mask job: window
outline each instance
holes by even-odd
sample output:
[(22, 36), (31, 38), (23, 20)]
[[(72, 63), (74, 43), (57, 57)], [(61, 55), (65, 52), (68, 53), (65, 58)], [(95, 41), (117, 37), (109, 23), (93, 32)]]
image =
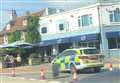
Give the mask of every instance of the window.
[(27, 20), (25, 20), (27, 19), (23, 20), (23, 26), (26, 26), (27, 24)]
[(79, 28), (81, 26), (88, 26), (92, 24), (92, 15), (90, 14), (88, 15), (84, 15), (80, 17), (79, 15), (78, 20), (78, 24)]
[(97, 49), (84, 49), (84, 54), (97, 54), (98, 53)]
[(78, 25), (80, 28), (81, 24), (81, 20), (79, 16), (78, 18)]
[(69, 56), (77, 54), (76, 51), (72, 50), (70, 51), (66, 51), (66, 56)]
[(108, 38), (108, 45), (109, 49), (115, 49), (120, 48), (120, 38)]
[(81, 47), (97, 47), (95, 48), (100, 49), (100, 46), (99, 41), (90, 41), (88, 42), (78, 42), (78, 46)]
[(65, 31), (69, 30), (69, 22), (63, 19), (64, 20), (60, 20), (56, 21), (56, 25), (57, 31), (63, 31), (67, 30)]
[(59, 30), (61, 30), (59, 31), (64, 30), (64, 24), (59, 24)]
[(41, 33), (44, 33), (42, 34), (47, 33), (47, 27), (42, 27), (41, 29)]
[(113, 11), (110, 11), (110, 22), (120, 22), (120, 9), (119, 8), (115, 8), (117, 9)]
[(25, 40), (25, 32), (23, 31), (19, 33), (21, 34), (21, 40)]
[(7, 24), (7, 26), (6, 30), (10, 30), (10, 26), (11, 28), (10, 24)]
[(118, 47), (119, 49), (120, 47), (120, 38), (117, 39)]

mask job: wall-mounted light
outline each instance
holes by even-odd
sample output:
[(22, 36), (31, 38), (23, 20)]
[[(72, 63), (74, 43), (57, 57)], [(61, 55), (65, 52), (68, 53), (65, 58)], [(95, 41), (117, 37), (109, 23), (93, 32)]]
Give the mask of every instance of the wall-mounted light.
[(49, 21), (50, 22), (52, 22), (51, 18)]
[(75, 16), (71, 15), (69, 16), (72, 18)]

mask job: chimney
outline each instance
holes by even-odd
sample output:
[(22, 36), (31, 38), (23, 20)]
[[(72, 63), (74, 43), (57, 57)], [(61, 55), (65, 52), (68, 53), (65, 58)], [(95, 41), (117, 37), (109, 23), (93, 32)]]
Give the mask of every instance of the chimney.
[(15, 20), (17, 17), (16, 9), (15, 11), (14, 8), (11, 12), (10, 17), (11, 20)]
[(29, 16), (30, 14), (30, 12), (28, 10), (26, 13), (26, 16)]

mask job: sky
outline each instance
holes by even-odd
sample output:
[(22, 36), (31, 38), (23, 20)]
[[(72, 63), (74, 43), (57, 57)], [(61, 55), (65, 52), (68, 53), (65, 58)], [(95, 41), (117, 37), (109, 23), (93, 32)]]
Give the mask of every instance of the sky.
[(49, 7), (63, 9), (70, 9), (77, 8), (79, 7), (87, 4), (87, 5), (89, 4), (96, 3), (97, 0), (0, 0), (0, 30), (3, 29), (3, 28), (10, 19), (10, 16), (9, 18), (12, 9), (15, 9), (18, 15), (18, 16), (23, 15), (27, 12), (25, 11), (36, 12), (41, 10), (41, 9)]

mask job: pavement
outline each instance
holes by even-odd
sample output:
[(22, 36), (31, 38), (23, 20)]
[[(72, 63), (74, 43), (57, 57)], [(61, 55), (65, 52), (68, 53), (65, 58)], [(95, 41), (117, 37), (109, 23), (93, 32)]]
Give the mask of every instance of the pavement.
[(107, 68), (108, 64), (110, 64), (111, 63), (113, 68), (117, 68), (120, 69), (120, 57), (112, 57), (108, 59), (108, 58), (109, 57), (105, 58), (104, 62), (105, 64), (105, 68)]
[(49, 72), (52, 68), (50, 63), (45, 63), (40, 65), (26, 66), (22, 66), (13, 68), (9, 68), (1, 69), (1, 71), (3, 74), (6, 73), (10, 73), (11, 71), (11, 70), (15, 69), (15, 72), (20, 73), (22, 73), (27, 72), (25, 73), (30, 72), (40, 72), (40, 69), (43, 68), (45, 72)]

